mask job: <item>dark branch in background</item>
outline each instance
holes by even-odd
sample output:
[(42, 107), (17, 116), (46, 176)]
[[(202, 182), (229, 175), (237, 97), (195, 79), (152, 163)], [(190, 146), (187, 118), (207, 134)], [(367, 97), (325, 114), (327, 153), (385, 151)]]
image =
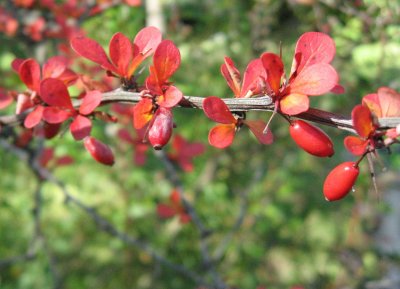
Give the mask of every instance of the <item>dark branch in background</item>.
[[(308, 111), (295, 116), (295, 117), (324, 125), (335, 127), (339, 129), (354, 132), (351, 118), (318, 109), (310, 108)], [(227, 105), (231, 111), (274, 111), (274, 106), (272, 99), (268, 96), (261, 96), (263, 97), (247, 98), (224, 98), (223, 100)], [(102, 104), (121, 103), (134, 104), (140, 101), (141, 99), (140, 93), (123, 91), (118, 89), (114, 91), (103, 93)], [(202, 109), (202, 103), (205, 97), (191, 96), (184, 96), (184, 99), (179, 103), (179, 107), (186, 108), (193, 108)], [(5, 126), (12, 126), (20, 124), (24, 119), (29, 111), (16, 115), (0, 116), (0, 125)], [(393, 128), (400, 124), (400, 118), (380, 118), (379, 123), (381, 128)], [(80, 102), (76, 100), (75, 105), (79, 106)]]
[[(202, 276), (182, 265), (173, 262), (158, 253), (146, 243), (137, 239), (132, 236), (120, 231), (111, 223), (106, 219), (97, 213), (95, 209), (87, 205), (70, 193), (64, 183), (55, 177), (50, 171), (43, 167), (36, 161), (31, 161), (32, 158), (28, 152), (22, 149), (16, 147), (4, 140), (0, 139), (0, 144), (3, 148), (16, 155), (19, 159), (28, 163), (38, 180), (40, 190), (44, 182), (48, 182), (57, 186), (61, 191), (64, 197), (66, 204), (71, 203), (78, 207), (90, 217), (98, 227), (102, 231), (116, 238), (125, 244), (135, 247), (145, 252), (151, 256), (155, 262), (159, 263), (172, 270), (177, 272), (183, 276), (194, 281), (199, 285), (204, 285), (214, 289)], [(35, 193), (35, 206), (33, 211), (35, 231), (31, 243), (26, 253), (18, 256), (0, 260), (0, 268), (12, 265), (19, 262), (34, 259), (37, 255), (37, 242), (42, 241), (44, 251), (48, 258), (56, 288), (60, 288), (60, 279), (54, 267), (55, 260), (53, 255), (49, 251), (48, 243), (43, 238), (40, 228), (40, 214), (42, 201), (41, 196), (41, 191)]]
[(172, 184), (177, 188), (183, 205), (186, 211), (190, 216), (195, 226), (199, 232), (200, 238), (199, 243), (200, 249), (203, 265), (207, 272), (209, 272), (212, 278), (213, 282), (213, 288), (219, 289), (223, 289), (227, 288), (227, 286), (219, 275), (216, 269), (216, 265), (214, 261), (211, 257), (210, 250), (207, 241), (207, 237), (209, 237), (212, 232), (206, 228), (197, 213), (195, 209), (191, 204), (186, 198), (184, 193), (183, 185), (179, 175), (174, 166), (167, 156), (164, 151), (155, 151), (155, 153), (161, 160), (167, 172), (167, 175)]

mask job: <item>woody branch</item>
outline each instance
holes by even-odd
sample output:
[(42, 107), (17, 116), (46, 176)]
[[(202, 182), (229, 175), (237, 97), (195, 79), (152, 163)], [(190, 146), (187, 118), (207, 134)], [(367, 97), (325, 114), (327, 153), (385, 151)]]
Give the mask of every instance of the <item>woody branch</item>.
[[(294, 117), (330, 126), (343, 130), (354, 132), (352, 121), (350, 116), (344, 116), (334, 113), (312, 108), (307, 111)], [(248, 111), (274, 111), (274, 104), (271, 97), (267, 96), (260, 96), (262, 97), (248, 98), (226, 98), (222, 99), (227, 105), (230, 110), (239, 112)], [(119, 103), (123, 103), (134, 104), (140, 101), (141, 97), (140, 93), (124, 91), (119, 89), (114, 90), (114, 91), (103, 93), (102, 104)], [(205, 97), (193, 96), (184, 96), (178, 107), (189, 108), (203, 109), (202, 103)], [(22, 122), (29, 111), (16, 115), (0, 116), (0, 125), (5, 126), (11, 126), (16, 125)], [(398, 126), (400, 123), (400, 118), (379, 118), (379, 124), (381, 128), (392, 128)], [(77, 101), (74, 105), (79, 106), (81, 102)]]

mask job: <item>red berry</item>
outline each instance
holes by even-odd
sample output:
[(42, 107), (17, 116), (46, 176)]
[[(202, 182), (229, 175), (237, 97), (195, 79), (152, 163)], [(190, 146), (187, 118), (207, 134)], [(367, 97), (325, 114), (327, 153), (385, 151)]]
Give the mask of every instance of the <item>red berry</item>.
[(113, 154), (111, 150), (107, 145), (92, 137), (89, 136), (84, 139), (84, 145), (87, 150), (95, 160), (103, 164), (108, 165), (110, 166), (114, 164), (114, 158)]
[(334, 153), (333, 144), (331, 140), (327, 134), (319, 128), (309, 124), (307, 122), (300, 120), (296, 120), (291, 123), (289, 130), (291, 136), (298, 146), (307, 152), (315, 156), (322, 157), (331, 157)]
[(349, 193), (353, 186), (359, 174), (359, 169), (355, 162), (344, 162), (333, 169), (328, 175), (325, 180), (323, 187), (323, 192), (325, 197), (327, 201), (334, 201), (339, 200), (345, 197)]
[(172, 113), (170, 109), (160, 107), (157, 111), (154, 116), (154, 120), (149, 131), (148, 135), (148, 139), (154, 149), (159, 150), (168, 143), (172, 133), (173, 125)]

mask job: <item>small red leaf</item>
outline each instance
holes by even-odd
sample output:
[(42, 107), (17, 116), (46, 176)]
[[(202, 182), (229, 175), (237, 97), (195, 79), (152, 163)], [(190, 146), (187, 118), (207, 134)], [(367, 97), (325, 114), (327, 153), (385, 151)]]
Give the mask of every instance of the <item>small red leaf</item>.
[(359, 156), (363, 154), (366, 150), (367, 146), (369, 142), (358, 137), (354, 136), (347, 136), (344, 140), (344, 145), (347, 150), (351, 153), (356, 156)]
[(266, 72), (266, 80), (269, 86), (273, 91), (278, 96), (281, 83), (281, 80), (284, 74), (284, 67), (283, 63), (281, 59), (278, 55), (271, 53), (264, 53), (261, 57), (262, 63), (264, 68)]
[(354, 128), (359, 135), (363, 138), (368, 138), (375, 130), (375, 126), (374, 126), (372, 117), (371, 112), (366, 106), (358, 105), (353, 108), (352, 113), (352, 119)]
[(13, 101), (14, 100), (13, 97), (6, 92), (4, 90), (0, 89), (0, 109), (2, 109), (10, 105)]
[(177, 213), (175, 208), (169, 205), (163, 204), (158, 204), (157, 207), (157, 213), (159, 216), (160, 217), (165, 219), (166, 218), (170, 218), (176, 215), (176, 213)]
[(370, 111), (374, 113), (376, 117), (380, 118), (383, 117), (396, 117), (400, 116), (400, 94), (394, 90), (390, 88), (386, 87), (382, 87), (378, 89), (378, 94), (370, 94), (363, 97), (363, 104), (369, 107)]
[(222, 124), (214, 127), (210, 130), (208, 137), (209, 143), (213, 146), (221, 149), (229, 146), (232, 144), (236, 131), (236, 125), (234, 124)]
[(118, 132), (117, 134), (120, 139), (128, 143), (132, 144), (136, 143), (135, 142), (131, 134), (127, 129), (123, 128), (121, 128)]
[(86, 149), (96, 161), (105, 165), (109, 165), (110, 166), (114, 164), (114, 156), (112, 151), (107, 145), (96, 139), (92, 137), (86, 137), (84, 140), (84, 145)]
[(71, 46), (74, 51), (81, 56), (90, 60), (100, 65), (104, 68), (108, 70), (112, 71), (118, 74), (118, 72), (115, 68), (110, 62), (103, 48), (96, 41), (86, 37), (82, 36), (77, 36), (71, 39)]
[(12, 69), (17, 73), (19, 73), (19, 69), (21, 64), (26, 60), (24, 59), (17, 58), (13, 60), (11, 64)]
[(49, 58), (45, 64), (44, 63), (42, 71), (43, 73), (42, 77), (43, 79), (50, 78), (58, 78), (66, 70), (68, 61), (65, 57), (61, 56), (56, 56)]
[(61, 123), (68, 119), (71, 115), (71, 113), (57, 107), (45, 107), (43, 113), (42, 118), (47, 122), (51, 124), (56, 124)]
[(79, 113), (84, 115), (88, 115), (94, 111), (99, 105), (101, 103), (102, 95), (100, 91), (95, 90), (93, 91), (88, 91), (83, 98), (79, 109)]
[(295, 50), (295, 55), (301, 55), (299, 64), (297, 66), (297, 74), (299, 74), (305, 67), (320, 63), (330, 63), (333, 59), (335, 55), (336, 51), (335, 44), (331, 37), (323, 33), (319, 32), (307, 32), (300, 36), (297, 42)]
[(249, 97), (260, 93), (265, 85), (265, 80), (267, 76), (261, 60), (259, 59), (253, 59), (248, 65), (244, 73), (241, 91), (240, 94), (241, 97)]
[(73, 107), (68, 90), (65, 84), (60, 80), (52, 78), (49, 78), (42, 81), (40, 87), (40, 94), (43, 101), (50, 106), (53, 106), (66, 109), (73, 109)]
[(165, 108), (171, 108), (178, 104), (181, 100), (183, 98), (183, 94), (179, 89), (174, 86), (169, 86), (165, 92), (161, 95), (159, 97), (157, 101), (157, 103), (161, 106)]
[(41, 77), (40, 66), (34, 59), (28, 59), (26, 60), (20, 64), (19, 69), (19, 74), (21, 79), (30, 90), (38, 92), (39, 90), (40, 81)]
[(135, 38), (133, 42), (134, 44), (134, 52), (133, 54), (135, 58), (138, 54), (141, 54), (144, 58), (154, 53), (158, 45), (161, 43), (162, 37), (161, 31), (159, 29), (155, 27), (149, 26), (150, 27), (146, 27), (139, 31)]
[(336, 71), (332, 66), (328, 64), (323, 63), (321, 64), (313, 64), (315, 65), (305, 67), (293, 80), (290, 84), (290, 92), (293, 93), (303, 94), (311, 96), (324, 94), (328, 92), (335, 87), (338, 82), (338, 75)]
[(59, 166), (63, 166), (71, 164), (75, 161), (74, 160), (71, 156), (66, 155), (56, 159), (56, 165)]
[(283, 97), (279, 103), (280, 107), (280, 110), (285, 114), (290, 115), (294, 115), (307, 111), (309, 108), (309, 99), (307, 95), (293, 93)]
[(70, 131), (75, 140), (81, 140), (90, 135), (91, 130), (92, 128), (92, 124), (91, 120), (84, 116), (80, 115), (78, 115), (73, 121), (70, 125)]
[(25, 93), (21, 93), (17, 95), (16, 110), (16, 114), (19, 114), (24, 111), (34, 106), (34, 105), (30, 97), (30, 96)]
[(212, 120), (219, 123), (226, 124), (236, 124), (237, 121), (225, 103), (220, 98), (213, 96), (209, 97), (208, 97), (203, 100), (203, 109), (206, 116)]
[(134, 128), (138, 129), (142, 129), (145, 125), (149, 123), (149, 122), (153, 117), (154, 113), (153, 112), (153, 104), (151, 99), (145, 98), (143, 98), (134, 106), (133, 111), (133, 124)]
[(57, 135), (61, 127), (61, 123), (53, 124), (52, 124), (45, 122), (43, 126), (44, 135), (46, 139), (51, 139)]
[(239, 70), (236, 68), (234, 63), (232, 59), (228, 57), (225, 57), (224, 60), (225, 62), (222, 64), (220, 69), (221, 73), (227, 82), (228, 85), (231, 89), (236, 97), (240, 97), (241, 93), (241, 88), (240, 90), (241, 84), (241, 78)]
[(273, 143), (273, 137), (272, 133), (268, 128), (267, 133), (263, 132), (267, 124), (263, 121), (259, 120), (244, 120), (244, 125), (245, 123), (256, 137), (260, 143), (268, 145)]
[(156, 73), (159, 85), (164, 84), (175, 72), (179, 68), (181, 60), (179, 49), (175, 45), (172, 41), (168, 40), (163, 40), (158, 46), (154, 54), (153, 59), (154, 69)]
[(44, 107), (40, 105), (38, 105), (33, 111), (28, 114), (24, 121), (24, 126), (29, 129), (34, 127), (38, 124), (39, 124), (42, 118)]
[(109, 48), (109, 54), (112, 62), (117, 68), (119, 75), (125, 77), (129, 77), (128, 72), (128, 67), (132, 58), (133, 52), (133, 46), (130, 40), (126, 36), (119, 32), (114, 34), (110, 41)]

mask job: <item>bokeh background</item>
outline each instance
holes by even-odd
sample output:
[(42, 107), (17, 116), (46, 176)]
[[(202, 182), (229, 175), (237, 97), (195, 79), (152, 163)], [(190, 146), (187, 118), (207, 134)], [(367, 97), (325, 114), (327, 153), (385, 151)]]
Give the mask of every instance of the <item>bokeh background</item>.
[[(354, 159), (343, 149), (343, 139), (347, 133), (331, 128), (324, 128), (335, 142), (336, 155), (329, 159), (318, 159), (298, 149), (288, 134), (287, 122), (277, 116), (271, 124), (276, 141), (270, 146), (262, 146), (245, 130), (241, 131), (230, 148), (221, 151), (207, 145), (207, 132), (213, 125), (200, 110), (175, 109), (176, 132), (191, 142), (203, 142), (207, 151), (194, 159), (194, 171), (185, 173), (177, 166), (173, 168), (185, 194), (207, 231), (206, 237), (194, 222), (182, 223), (178, 217), (163, 219), (157, 212), (157, 205), (168, 202), (175, 185), (171, 181), (171, 174), (160, 156), (148, 150), (146, 164), (139, 166), (133, 162), (133, 146), (118, 139), (117, 132), (121, 124), (98, 124), (93, 134), (111, 146), (116, 156), (116, 164), (110, 168), (94, 162), (80, 144), (74, 141), (68, 132), (45, 143), (45, 147), (53, 147), (57, 156), (70, 155), (74, 160), (74, 164), (51, 169), (55, 176), (64, 183), (68, 192), (106, 219), (121, 232), (128, 234), (167, 260), (184, 266), (214, 285), (218, 278), (232, 288), (377, 288), (396, 288), (400, 286), (398, 208), (400, 158), (398, 147), (394, 146), (391, 154), (382, 151), (382, 163), (374, 163), (378, 177), (379, 195), (374, 192), (367, 163), (363, 164), (354, 192), (341, 202), (329, 203), (324, 200), (321, 187), (326, 174), (340, 162)], [(374, 92), (383, 85), (400, 91), (400, 5), (398, 1), (374, 0), (229, 0), (157, 0), (149, 0), (132, 7), (128, 4), (112, 5), (97, 15), (80, 18), (76, 25), (107, 48), (112, 35), (119, 31), (131, 38), (145, 25), (158, 25), (164, 32), (164, 38), (172, 39), (182, 52), (182, 66), (172, 79), (185, 95), (232, 97), (231, 92), (219, 72), (224, 56), (230, 56), (242, 72), (250, 60), (267, 51), (278, 53), (281, 45), (286, 68), (290, 67), (296, 41), (301, 34), (308, 31), (322, 31), (332, 36), (337, 46), (337, 54), (333, 63), (347, 92), (341, 95), (329, 94), (311, 99), (311, 106), (347, 116), (365, 94)], [(41, 238), (32, 242), (35, 229), (34, 206), (39, 182), (26, 163), (3, 145), (0, 149), (0, 289), (35, 288), (107, 288), (163, 289), (200, 288), (200, 284), (187, 273), (161, 262), (146, 250), (112, 235), (76, 204), (67, 201), (59, 186), (49, 183), (41, 184)], [(60, 53), (59, 45), (68, 41), (61, 38), (40, 37), (32, 40), (31, 33), (22, 29), (13, 34), (0, 33), (0, 87), (10, 90), (23, 91), (24, 87), (10, 67), (12, 59), (33, 57), (41, 61)], [(38, 8), (38, 1), (29, 8), (14, 6), (13, 1), (5, 1), (0, 4), (3, 11), (9, 9), (22, 28), (25, 22), (47, 12)], [(270, 113), (262, 112), (248, 115), (268, 119)], [(3, 116), (14, 112), (12, 107), (0, 112)], [(41, 140), (34, 140), (32, 146), (42, 145)], [(32, 250), (32, 256), (24, 258), (28, 249)], [(173, 149), (168, 145), (164, 151), (169, 152)], [(204, 248), (210, 256), (208, 264)]]

